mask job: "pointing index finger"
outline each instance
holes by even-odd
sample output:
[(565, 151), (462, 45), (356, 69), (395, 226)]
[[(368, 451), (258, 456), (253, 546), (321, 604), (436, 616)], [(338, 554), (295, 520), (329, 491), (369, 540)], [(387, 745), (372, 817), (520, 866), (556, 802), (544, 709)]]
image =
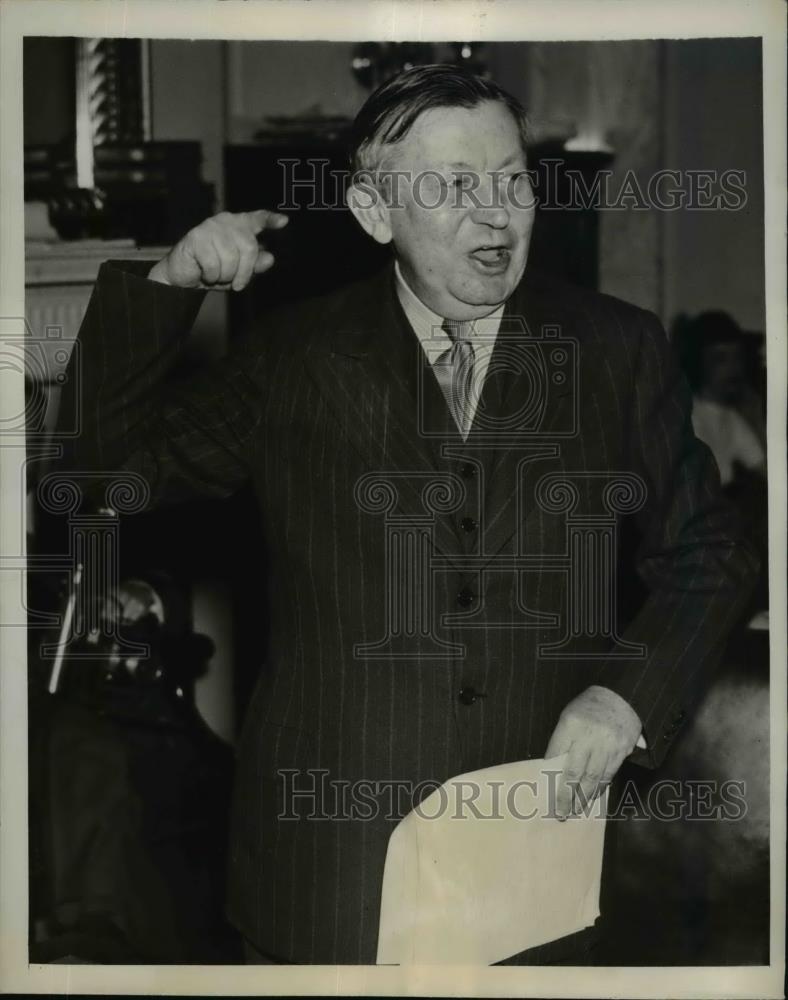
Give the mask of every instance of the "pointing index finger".
[(257, 234), (267, 229), (282, 229), (288, 222), (288, 216), (278, 212), (262, 209), (243, 213), (248, 221), (253, 232)]

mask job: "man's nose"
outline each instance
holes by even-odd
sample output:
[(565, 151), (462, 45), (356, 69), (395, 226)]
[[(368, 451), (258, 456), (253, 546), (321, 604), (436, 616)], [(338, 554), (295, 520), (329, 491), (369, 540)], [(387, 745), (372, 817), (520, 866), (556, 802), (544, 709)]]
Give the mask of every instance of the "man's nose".
[(476, 223), (482, 225), (486, 225), (496, 229), (504, 229), (509, 225), (510, 219), (510, 213), (506, 206), (502, 204), (496, 204), (484, 203), (474, 208), (472, 215), (472, 220)]

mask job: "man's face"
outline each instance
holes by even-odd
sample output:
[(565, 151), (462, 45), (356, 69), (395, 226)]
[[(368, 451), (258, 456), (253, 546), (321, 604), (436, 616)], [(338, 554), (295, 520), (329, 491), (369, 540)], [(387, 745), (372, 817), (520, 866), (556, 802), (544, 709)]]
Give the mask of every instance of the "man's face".
[(389, 223), (396, 254), (406, 280), (422, 301), (442, 317), (463, 320), (487, 315), (508, 298), (520, 280), (525, 267), (534, 215), (533, 198), (517, 124), (503, 103), (489, 100), (473, 108), (445, 108), (429, 110), (419, 117), (405, 139), (393, 147), (394, 155), (387, 159), (386, 166), (410, 175), (398, 184), (398, 205), (389, 212)]

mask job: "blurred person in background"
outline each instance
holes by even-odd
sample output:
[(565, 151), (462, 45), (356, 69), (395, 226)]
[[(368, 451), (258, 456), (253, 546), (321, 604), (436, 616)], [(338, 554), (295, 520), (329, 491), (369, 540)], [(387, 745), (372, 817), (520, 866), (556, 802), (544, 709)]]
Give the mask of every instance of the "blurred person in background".
[(745, 530), (761, 555), (761, 579), (754, 595), (754, 611), (768, 607), (768, 496), (767, 491), (765, 401), (760, 391), (760, 379), (753, 363), (756, 356), (748, 347), (748, 342), (758, 339), (745, 333), (730, 315), (722, 311), (706, 311), (693, 318), (680, 317), (674, 329), (687, 377), (693, 391), (692, 423), (696, 436), (708, 445), (715, 458), (724, 492), (740, 511)]
[(692, 420), (695, 434), (711, 448), (719, 469), (722, 486), (727, 487), (740, 475), (749, 471), (764, 475), (766, 466), (763, 402), (749, 380), (745, 336), (738, 325), (728, 314), (721, 311), (708, 311), (682, 323), (680, 329), (686, 372), (694, 393)]

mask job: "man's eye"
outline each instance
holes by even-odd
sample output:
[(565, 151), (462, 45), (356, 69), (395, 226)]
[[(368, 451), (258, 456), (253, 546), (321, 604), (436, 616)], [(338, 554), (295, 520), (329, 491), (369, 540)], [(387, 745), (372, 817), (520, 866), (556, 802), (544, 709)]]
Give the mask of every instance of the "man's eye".
[(530, 199), (531, 190), (529, 172), (525, 170), (512, 174), (508, 179), (506, 186), (509, 196), (518, 200), (518, 203), (522, 199)]

